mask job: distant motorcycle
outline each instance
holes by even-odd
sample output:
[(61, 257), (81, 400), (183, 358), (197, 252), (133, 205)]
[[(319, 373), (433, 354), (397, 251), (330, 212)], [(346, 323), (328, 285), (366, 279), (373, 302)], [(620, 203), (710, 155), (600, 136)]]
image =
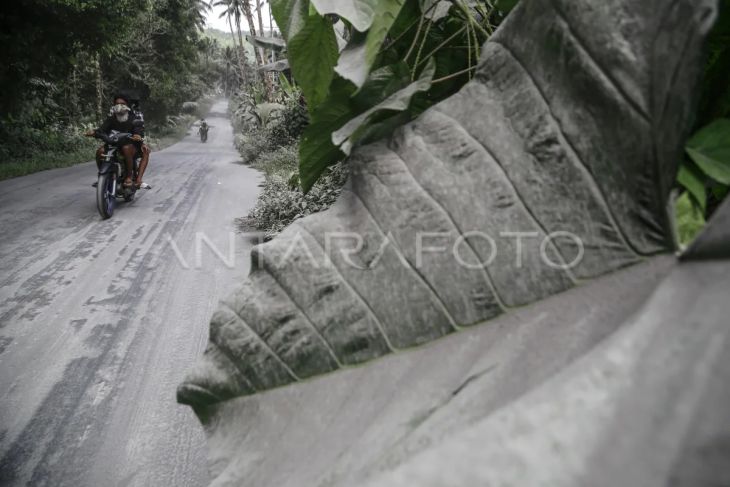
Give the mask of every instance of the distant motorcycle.
[[(104, 154), (98, 176), (98, 183), (96, 189), (96, 196), (97, 208), (103, 219), (111, 218), (116, 205), (117, 199), (122, 199), (126, 202), (133, 201), (137, 189), (135, 185), (124, 187), (123, 183), (127, 176), (124, 156), (120, 150), (122, 146), (132, 143), (132, 133), (113, 133), (109, 135), (99, 132), (94, 135), (104, 142)], [(140, 155), (134, 157), (132, 181), (136, 180), (139, 168)]]
[(201, 126), (199, 129), (199, 133), (202, 144), (203, 143), (207, 142), (209, 126)]

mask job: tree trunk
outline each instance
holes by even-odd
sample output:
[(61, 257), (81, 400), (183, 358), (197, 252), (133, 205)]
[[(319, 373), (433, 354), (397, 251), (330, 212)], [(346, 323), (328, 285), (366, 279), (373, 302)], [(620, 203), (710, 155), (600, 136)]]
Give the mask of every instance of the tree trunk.
[(97, 53), (94, 58), (94, 63), (96, 74), (96, 84), (97, 106), (97, 117), (99, 121), (103, 120), (103, 83), (101, 67), (100, 62), (100, 55), (101, 54)]
[[(241, 52), (242, 46), (239, 47), (236, 43), (236, 36), (234, 32), (231, 17), (232, 16), (228, 15), (228, 22), (231, 33), (234, 43), (234, 49), (236, 53), (241, 79), (241, 83), (245, 83), (245, 70), (243, 60), (241, 56)], [(240, 28), (239, 31), (240, 34)]]
[(256, 11), (258, 20), (260, 35), (265, 38), (265, 33), (263, 23), (263, 19), (262, 15), (261, 8), (263, 1), (259, 2), (258, 0), (254, 0), (256, 1)]
[[(251, 10), (250, 0), (244, 0), (243, 8), (244, 8), (243, 14), (246, 16), (246, 20), (252, 36), (256, 37), (256, 25), (253, 19), (253, 13)], [(267, 73), (259, 71), (261, 78), (264, 82), (264, 87), (266, 90), (266, 99), (271, 102), (274, 91), (274, 88), (271, 83), (271, 79)], [(266, 64), (266, 59), (264, 56), (264, 48), (257, 48), (255, 44), (253, 49), (257, 66), (260, 67)], [(260, 0), (255, 0), (259, 14), (259, 22), (261, 19), (261, 14), (258, 2)], [(263, 37), (263, 21), (261, 24), (262, 29), (261, 34)]]
[[(273, 92), (273, 86), (271, 74), (267, 72), (261, 72), (262, 77), (263, 77), (267, 92), (267, 97), (269, 101), (274, 101), (272, 100)], [(254, 0), (256, 3), (256, 10), (258, 19), (260, 36), (265, 37), (264, 31), (263, 20), (261, 9), (262, 3), (263, 5), (263, 0)], [(262, 65), (272, 61), (266, 55), (266, 50), (260, 48), (260, 52), (262, 59)]]
[[(244, 14), (246, 18), (249, 28), (250, 34), (253, 38), (257, 36), (257, 32), (255, 23), (249, 0), (244, 0)], [(254, 43), (254, 51), (258, 67), (264, 64), (263, 49), (257, 48)]]

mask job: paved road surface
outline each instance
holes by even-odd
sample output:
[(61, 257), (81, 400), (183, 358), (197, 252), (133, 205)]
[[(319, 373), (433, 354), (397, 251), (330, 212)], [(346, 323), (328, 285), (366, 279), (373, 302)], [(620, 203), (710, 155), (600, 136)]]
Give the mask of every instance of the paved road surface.
[[(96, 168), (90, 163), (0, 182), (0, 447), (0, 485), (95, 486), (197, 486), (207, 484), (204, 434), (191, 410), (175, 403), (175, 388), (204, 348), (207, 338), (207, 321), (218, 298), (230, 288), (234, 279), (247, 273), (251, 239), (235, 232), (234, 217), (245, 215), (254, 202), (261, 176), (255, 171), (238, 164), (224, 102), (216, 102), (208, 119), (212, 126), (207, 145), (197, 141), (194, 130), (180, 143), (153, 155), (148, 181), (153, 187), (131, 204), (122, 204), (111, 220), (102, 221), (95, 208), (92, 183)], [(206, 242), (206, 238), (221, 252), (218, 258)], [(196, 260), (196, 238), (200, 245), (200, 266)], [(231, 237), (235, 269), (231, 264)]]

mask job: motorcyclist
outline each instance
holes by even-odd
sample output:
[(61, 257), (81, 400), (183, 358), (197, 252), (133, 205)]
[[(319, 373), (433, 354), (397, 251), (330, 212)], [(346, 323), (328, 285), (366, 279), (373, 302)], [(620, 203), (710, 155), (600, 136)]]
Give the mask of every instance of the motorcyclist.
[(209, 127), (207, 123), (204, 118), (201, 118), (201, 119), (199, 123), (199, 128), (198, 132), (201, 137), (207, 136), (207, 134)]
[[(138, 189), (144, 184), (142, 179), (149, 161), (150, 149), (143, 141), (144, 133), (144, 120), (142, 112), (131, 108), (130, 98), (123, 94), (116, 94), (113, 98), (114, 104), (110, 110), (109, 115), (100, 127), (95, 130), (90, 130), (84, 135), (91, 136), (101, 133), (108, 135), (113, 131), (132, 134), (132, 143), (120, 147), (120, 151), (124, 155), (126, 168), (126, 176), (123, 187), (130, 187), (134, 184)], [(134, 159), (137, 154), (141, 154), (139, 169), (136, 181), (132, 181)], [(104, 144), (96, 152), (97, 166), (100, 170), (104, 152)]]

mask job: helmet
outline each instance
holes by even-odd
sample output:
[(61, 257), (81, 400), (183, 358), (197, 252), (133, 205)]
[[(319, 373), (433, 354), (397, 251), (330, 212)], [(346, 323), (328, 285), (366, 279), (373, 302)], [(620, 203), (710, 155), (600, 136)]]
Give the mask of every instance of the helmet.
[(128, 106), (130, 103), (130, 98), (126, 93), (118, 92), (113, 95), (112, 100), (113, 101), (117, 100), (118, 99), (123, 99)]
[(118, 99), (124, 100), (125, 104), (132, 108), (136, 110), (138, 109), (140, 99), (140, 95), (135, 90), (125, 89), (120, 89), (114, 93), (112, 101), (116, 101)]

